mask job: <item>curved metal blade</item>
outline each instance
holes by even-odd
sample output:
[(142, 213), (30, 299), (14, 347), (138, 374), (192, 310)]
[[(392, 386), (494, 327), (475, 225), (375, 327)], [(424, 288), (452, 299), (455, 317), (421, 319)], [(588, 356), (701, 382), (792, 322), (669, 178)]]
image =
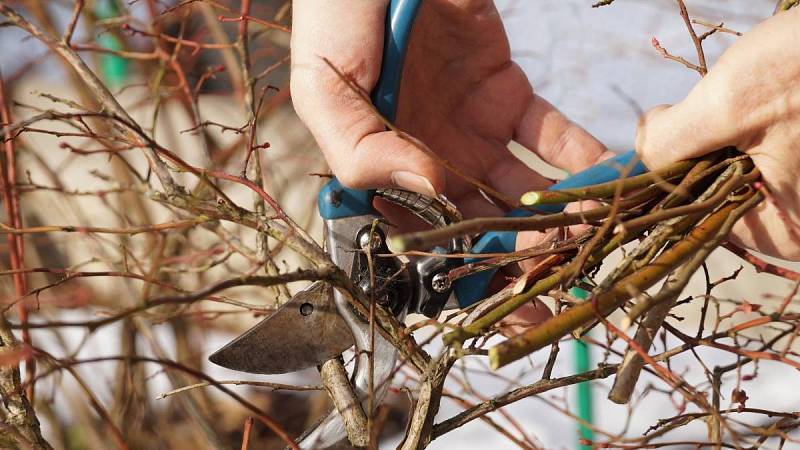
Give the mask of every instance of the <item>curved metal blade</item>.
[[(333, 295), (335, 306), (349, 329), (351, 339), (355, 339), (356, 355), (356, 366), (353, 374), (355, 391), (365, 412), (368, 411), (370, 400), (369, 396), (371, 379), (373, 383), (372, 397), (373, 408), (380, 404), (391, 383), (399, 350), (380, 333), (375, 333), (372, 342), (369, 324), (353, 311), (348, 300), (338, 290)], [(342, 247), (342, 243), (348, 242), (344, 237), (358, 235), (357, 231), (366, 226), (371, 227), (377, 216), (360, 216), (352, 218), (325, 221), (329, 231), (327, 238), (329, 248), (334, 249), (331, 253), (331, 260), (340, 267), (353, 267), (354, 252)], [(306, 431), (297, 442), (302, 450), (317, 450), (329, 448), (347, 437), (343, 420), (338, 411), (334, 409), (320, 422)], [(396, 316), (401, 322), (404, 318), (406, 313), (405, 308)], [(378, 224), (385, 236), (387, 229), (386, 224)], [(370, 366), (370, 356), (373, 362)]]
[(246, 372), (264, 374), (276, 374), (292, 372), (315, 366), (340, 354), (354, 344), (353, 337), (348, 326), (339, 314), (333, 300), (333, 288), (327, 283), (317, 281), (304, 290), (298, 293), (271, 315), (255, 326), (210, 356), (209, 361), (226, 368)]

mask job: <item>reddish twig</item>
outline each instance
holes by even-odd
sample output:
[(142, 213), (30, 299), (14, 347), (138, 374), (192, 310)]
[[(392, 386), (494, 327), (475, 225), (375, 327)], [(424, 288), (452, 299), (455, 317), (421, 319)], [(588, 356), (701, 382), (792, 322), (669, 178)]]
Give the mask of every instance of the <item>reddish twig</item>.
[(669, 53), (660, 43), (655, 37), (651, 37), (651, 44), (662, 57), (666, 59), (672, 60), (678, 62), (691, 69), (701, 73), (701, 68), (682, 57), (676, 56)]
[[(2, 198), (5, 206), (7, 219), (13, 228), (23, 228), (22, 222), (17, 187), (16, 155), (13, 141), (6, 135), (4, 146), (4, 156), (0, 170), (0, 184), (2, 184)], [(22, 235), (7, 235), (12, 270), (24, 270), (24, 240)], [(0, 73), (0, 117), (3, 123), (9, 124), (13, 122), (8, 102), (5, 81)], [(28, 319), (28, 312), (25, 304), (19, 302), (18, 307), (19, 320), (22, 327), (22, 340), (28, 346), (33, 346), (30, 333), (27, 327)], [(18, 273), (13, 276), (15, 289), (17, 296), (22, 296), (27, 290), (27, 282), (23, 273)], [(26, 376), (28, 380), (35, 376), (36, 366), (35, 359), (27, 358), (25, 362)], [(32, 384), (27, 388), (27, 395), (30, 402), (34, 402), (34, 388)]]
[(241, 450), (248, 450), (249, 446), (250, 436), (251, 432), (254, 422), (254, 417), (248, 417), (245, 421), (244, 426), (243, 435), (242, 439)]
[(238, 17), (231, 17), (219, 16), (219, 20), (222, 22), (239, 22), (246, 23), (250, 21), (271, 29), (274, 29), (289, 33), (291, 32), (291, 28), (287, 26), (282, 25), (272, 22), (261, 19), (248, 15), (241, 15)]
[(135, 28), (129, 24), (122, 24), (121, 29), (128, 31), (134, 35), (138, 35), (150, 37), (172, 43), (180, 46), (191, 47), (192, 49), (191, 55), (196, 55), (199, 51), (204, 49), (213, 50), (225, 50), (233, 47), (233, 44), (218, 44), (204, 43), (182, 38), (175, 37), (164, 33), (153, 33)]
[(800, 281), (800, 273), (796, 272), (792, 270), (769, 263), (740, 247), (739, 247), (729, 242), (723, 244), (723, 247), (735, 254), (747, 262), (754, 266), (757, 272), (767, 273), (788, 279), (794, 281)]
[(676, 0), (680, 10), (680, 14), (688, 31), (694, 45), (698, 59), (698, 64), (695, 69), (700, 73), (701, 76), (705, 76), (707, 72), (707, 65), (703, 47), (702, 46), (702, 40), (697, 35), (692, 25), (684, 0)]
[[(122, 361), (130, 363), (152, 363), (175, 369), (205, 381), (243, 406), (253, 413), (255, 418), (272, 430), (281, 440), (294, 450), (299, 450), (298, 445), (276, 420), (262, 411), (261, 409), (218, 382), (203, 372), (172, 360), (137, 356), (107, 356), (66, 361), (53, 358), (53, 368), (38, 376), (37, 379), (47, 376), (61, 369), (72, 366), (110, 361)], [(37, 349), (37, 353), (47, 354)]]
[(737, 36), (742, 36), (743, 33), (724, 27), (724, 23), (720, 23), (719, 25), (713, 24), (702, 20), (696, 19), (692, 19), (692, 23), (707, 27), (720, 32), (725, 33), (731, 34)]

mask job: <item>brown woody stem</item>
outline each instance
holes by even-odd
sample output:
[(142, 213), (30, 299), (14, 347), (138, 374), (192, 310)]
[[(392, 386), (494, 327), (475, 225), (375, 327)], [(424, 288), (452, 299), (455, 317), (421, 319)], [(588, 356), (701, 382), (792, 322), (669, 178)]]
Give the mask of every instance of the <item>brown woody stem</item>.
[(729, 202), (710, 215), (683, 239), (657, 257), (652, 263), (631, 274), (612, 286), (610, 290), (595, 296), (589, 301), (572, 308), (536, 327), (491, 349), (489, 353), (491, 368), (496, 369), (527, 355), (550, 344), (592, 320), (595, 315), (606, 316), (631, 297), (631, 293), (644, 291), (652, 286), (672, 270), (690, 259), (700, 249), (712, 242), (733, 212), (744, 203), (745, 199)]

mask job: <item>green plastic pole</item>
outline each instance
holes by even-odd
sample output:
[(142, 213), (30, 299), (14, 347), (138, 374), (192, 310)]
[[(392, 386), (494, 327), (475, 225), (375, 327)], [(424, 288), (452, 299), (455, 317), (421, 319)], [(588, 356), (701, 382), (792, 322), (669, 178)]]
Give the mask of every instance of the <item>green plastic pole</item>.
[[(584, 424), (593, 424), (593, 411), (591, 385), (588, 381), (577, 384), (577, 415), (583, 422), (580, 423), (578, 428), (579, 440), (576, 447), (579, 450), (591, 450), (593, 446), (582, 443), (582, 441), (590, 442), (594, 441), (593, 430)], [(583, 340), (574, 339), (574, 363), (576, 373), (582, 373), (590, 370), (591, 360), (589, 349), (587, 344)], [(571, 288), (570, 293), (573, 297), (584, 300), (587, 299), (589, 293), (585, 290), (580, 288)]]
[[(118, 88), (122, 86), (127, 78), (129, 66), (129, 61), (122, 57), (117, 55), (104, 53), (100, 55), (99, 59), (100, 71), (103, 77), (112, 88)], [(119, 9), (115, 0), (97, 0), (95, 6), (95, 13), (97, 18), (101, 20), (113, 18), (119, 16)], [(98, 38), (98, 43), (101, 47), (116, 51), (123, 50), (123, 44), (117, 36), (109, 32), (104, 32)]]

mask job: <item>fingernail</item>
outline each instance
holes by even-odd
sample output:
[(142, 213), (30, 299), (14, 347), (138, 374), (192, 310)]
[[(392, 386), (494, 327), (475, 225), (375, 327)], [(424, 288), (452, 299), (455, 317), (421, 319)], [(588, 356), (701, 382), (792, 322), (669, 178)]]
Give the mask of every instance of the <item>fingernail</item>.
[(412, 191), (430, 196), (434, 198), (437, 194), (431, 182), (427, 178), (411, 172), (405, 171), (396, 171), (391, 174), (391, 180), (394, 185)]

